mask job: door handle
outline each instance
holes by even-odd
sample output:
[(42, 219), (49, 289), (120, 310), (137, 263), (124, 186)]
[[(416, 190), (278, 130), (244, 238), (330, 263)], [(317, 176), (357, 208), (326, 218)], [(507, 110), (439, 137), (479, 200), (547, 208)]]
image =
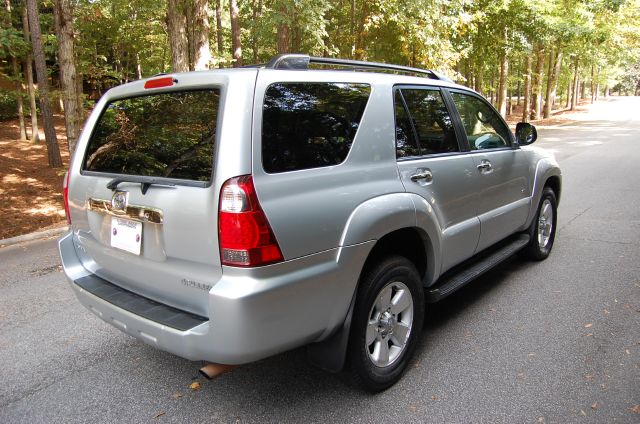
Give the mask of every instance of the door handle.
[(416, 182), (420, 180), (423, 180), (427, 182), (431, 182), (433, 178), (432, 173), (428, 170), (424, 170), (412, 175), (411, 175), (410, 179), (412, 180), (410, 181)]
[(487, 160), (483, 160), (478, 166), (477, 164), (477, 169), (483, 172), (491, 171), (492, 170), (492, 166), (490, 162)]

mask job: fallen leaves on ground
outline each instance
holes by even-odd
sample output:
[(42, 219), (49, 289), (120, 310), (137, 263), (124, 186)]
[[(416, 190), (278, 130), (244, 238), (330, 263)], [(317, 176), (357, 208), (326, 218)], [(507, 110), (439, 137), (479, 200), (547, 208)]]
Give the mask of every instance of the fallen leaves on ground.
[[(0, 222), (4, 224), (0, 228), (0, 239), (13, 237), (49, 227), (57, 227), (64, 223), (65, 219), (61, 187), (66, 165), (61, 168), (54, 169), (48, 167), (46, 143), (33, 144), (29, 141), (17, 140), (18, 131), (17, 120), (0, 121), (0, 180), (2, 184), (0, 191)], [(69, 160), (64, 129), (64, 118), (60, 115), (55, 115), (55, 122), (59, 145), (64, 164)]]
[(593, 325), (593, 323), (589, 323), (584, 326), (586, 328), (591, 328)]
[(200, 389), (201, 388), (201, 384), (199, 382), (195, 381), (189, 385), (189, 387), (192, 391), (196, 391)]
[(184, 396), (183, 393), (179, 392), (177, 392), (172, 395), (173, 400), (174, 399), (177, 399), (182, 397)]
[(638, 405), (633, 406), (635, 407), (630, 408), (631, 411), (637, 414), (640, 414), (640, 404)]
[(598, 408), (598, 403), (596, 402), (598, 401), (594, 402), (591, 406), (592, 409), (595, 410)]
[(160, 417), (161, 416), (165, 415), (165, 412), (163, 411), (161, 411), (154, 414), (153, 418), (156, 419)]

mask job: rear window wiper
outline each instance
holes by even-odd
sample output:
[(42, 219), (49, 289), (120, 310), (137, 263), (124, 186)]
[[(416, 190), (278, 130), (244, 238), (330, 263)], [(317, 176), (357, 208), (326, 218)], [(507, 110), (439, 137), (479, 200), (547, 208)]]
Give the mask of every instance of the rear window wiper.
[(106, 187), (111, 190), (115, 190), (119, 184), (124, 182), (137, 183), (141, 183), (141, 191), (144, 196), (151, 185), (154, 185), (166, 187), (175, 187), (175, 184), (167, 182), (162, 179), (154, 177), (144, 176), (123, 176), (121, 177), (117, 177), (113, 179), (108, 183)]

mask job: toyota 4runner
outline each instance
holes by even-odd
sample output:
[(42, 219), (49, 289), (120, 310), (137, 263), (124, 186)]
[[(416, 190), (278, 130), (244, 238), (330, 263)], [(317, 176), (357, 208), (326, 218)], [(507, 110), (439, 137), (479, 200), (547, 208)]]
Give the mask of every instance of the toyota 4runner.
[(553, 156), (528, 145), (538, 137), (531, 124), (518, 123), (515, 136), (494, 108), (479, 94), (431, 71), (392, 65), (284, 54), (261, 66), (157, 76), (112, 88), (102, 97), (85, 125), (62, 189), (71, 231), (58, 241), (65, 274), (80, 302), (100, 318), (143, 342), (188, 359), (235, 366), (308, 344), (310, 360), (327, 370), (338, 371), (348, 364), (357, 382), (368, 391), (381, 391), (400, 379), (420, 336), (426, 304), (444, 298), (516, 252), (535, 260), (545, 259), (553, 246), (562, 174)]

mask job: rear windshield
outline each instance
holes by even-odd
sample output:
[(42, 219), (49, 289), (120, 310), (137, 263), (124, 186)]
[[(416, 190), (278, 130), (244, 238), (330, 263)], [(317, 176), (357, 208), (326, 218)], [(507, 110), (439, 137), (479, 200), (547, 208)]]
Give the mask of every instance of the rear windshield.
[(147, 176), (202, 181), (211, 181), (220, 93), (218, 88), (194, 91), (162, 93), (118, 100), (108, 103), (93, 131), (86, 152), (82, 170), (107, 173)]
[(369, 84), (341, 83), (277, 83), (268, 87), (265, 94), (262, 129), (262, 159), (265, 172), (275, 173), (336, 165), (344, 161), (350, 149), (358, 128), (371, 91)]

